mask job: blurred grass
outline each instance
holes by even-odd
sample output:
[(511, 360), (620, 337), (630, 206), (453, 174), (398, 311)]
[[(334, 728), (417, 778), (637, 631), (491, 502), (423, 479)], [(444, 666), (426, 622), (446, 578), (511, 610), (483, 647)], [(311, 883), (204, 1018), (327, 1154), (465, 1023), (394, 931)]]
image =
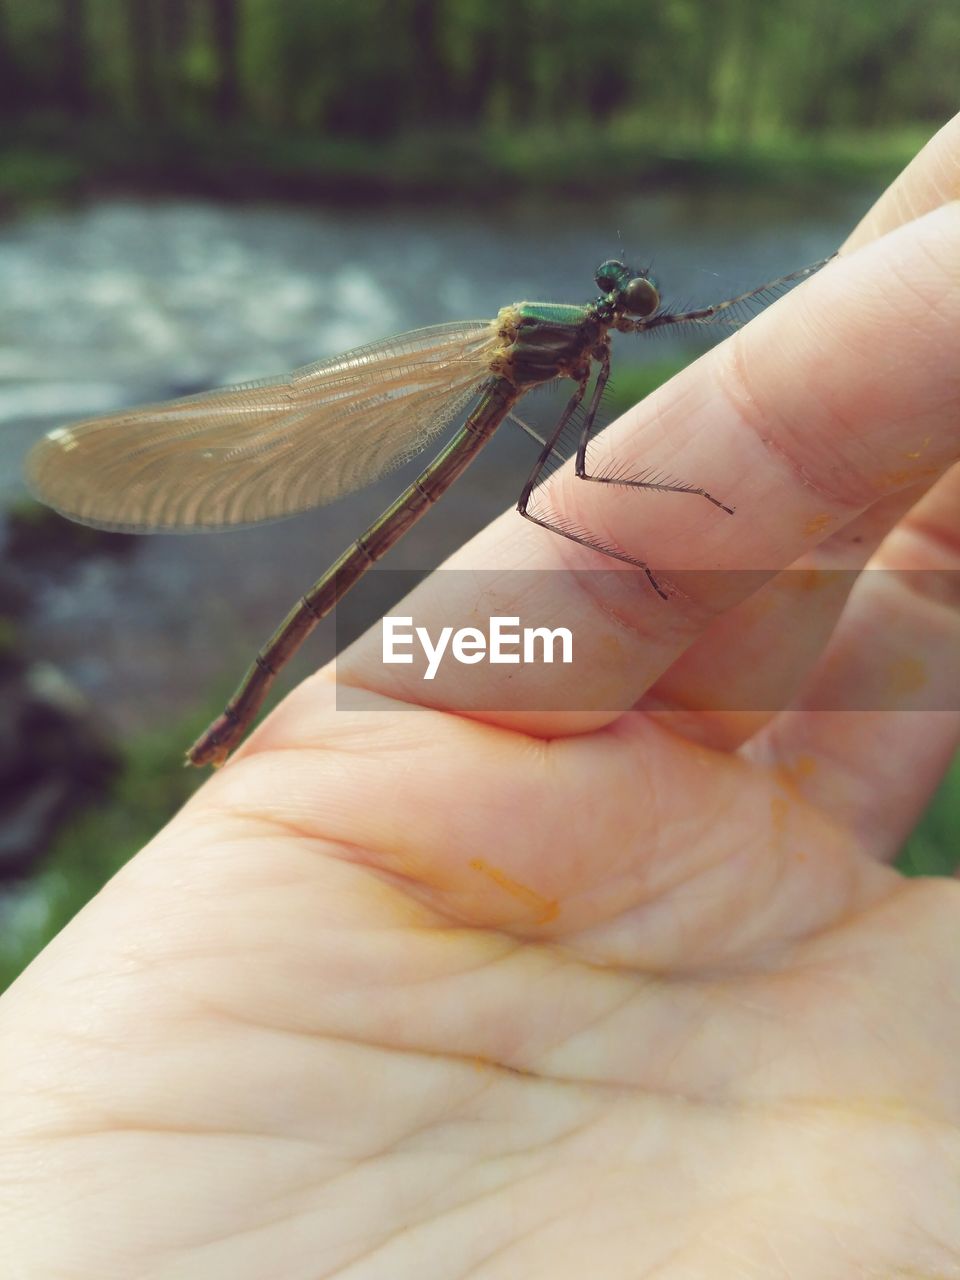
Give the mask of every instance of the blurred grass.
[(183, 768), (183, 752), (220, 707), (211, 706), (165, 731), (139, 736), (123, 746), (121, 771), (101, 802), (75, 817), (61, 832), (36, 876), (14, 887), (6, 898), (0, 893), (0, 990), (4, 989), (34, 957), (100, 889), (120, 867), (155, 835), (205, 779), (201, 771)]
[(119, 124), (39, 117), (0, 127), (0, 205), (10, 210), (114, 192), (200, 195), (218, 198), (336, 200), (471, 198), (543, 192), (576, 195), (635, 193), (645, 187), (777, 185), (807, 189), (818, 181), (832, 185), (891, 180), (923, 144), (929, 131), (921, 128), (873, 133), (839, 133), (743, 146), (737, 142), (664, 145), (626, 120), (610, 126), (428, 131), (407, 134), (389, 142), (283, 134), (248, 128), (213, 128), (209, 124), (143, 131)]
[[(124, 746), (121, 772), (104, 802), (80, 816), (61, 834), (38, 875), (4, 902), (0, 897), (0, 990), (4, 989), (69, 920), (136, 851), (148, 842), (204, 780), (204, 772), (182, 767), (184, 749), (223, 706), (223, 690), (187, 719), (159, 732), (138, 737)], [(958, 754), (922, 819), (905, 844), (897, 863), (905, 875), (950, 875), (960, 863), (960, 758)], [(613, 413), (620, 413), (678, 372), (677, 362), (664, 362), (620, 371), (610, 400)]]
[(897, 861), (897, 865), (906, 875), (950, 875), (960, 867), (960, 753), (958, 753), (919, 824), (907, 841)]

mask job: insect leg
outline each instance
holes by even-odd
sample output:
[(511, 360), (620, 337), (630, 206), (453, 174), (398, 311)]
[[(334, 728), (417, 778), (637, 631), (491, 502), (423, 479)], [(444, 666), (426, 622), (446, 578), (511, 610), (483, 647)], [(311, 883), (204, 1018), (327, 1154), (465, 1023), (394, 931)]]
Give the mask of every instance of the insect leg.
[[(523, 517), (538, 525), (570, 540), (643, 570), (653, 589), (664, 599), (669, 598), (649, 567), (644, 561), (632, 556), (561, 516), (549, 512), (545, 515), (534, 514), (529, 508), (530, 500), (550, 459), (555, 456), (556, 445), (585, 396), (587, 381), (584, 377), (565, 408), (557, 425), (547, 439), (518, 499), (517, 509)], [(585, 450), (587, 437), (594, 421), (609, 374), (609, 353), (601, 358), (601, 367), (581, 432), (581, 448)], [(580, 453), (578, 448), (578, 466)]]
[(602, 392), (610, 374), (610, 361), (609, 352), (605, 352), (601, 360), (601, 368), (590, 411), (586, 416), (580, 435), (576, 459), (576, 474), (579, 479), (612, 486), (667, 492), (687, 493), (700, 496), (730, 515), (734, 514), (733, 508), (716, 498), (704, 488), (683, 483), (652, 470), (633, 475), (620, 470), (597, 474), (588, 473), (586, 469), (586, 450)]
[[(511, 411), (507, 416), (507, 420), (519, 427), (523, 432), (543, 447), (547, 447), (547, 441), (539, 433), (514, 411)], [(555, 446), (551, 446), (551, 450), (557, 462), (561, 463), (565, 460), (562, 454), (557, 450)]]

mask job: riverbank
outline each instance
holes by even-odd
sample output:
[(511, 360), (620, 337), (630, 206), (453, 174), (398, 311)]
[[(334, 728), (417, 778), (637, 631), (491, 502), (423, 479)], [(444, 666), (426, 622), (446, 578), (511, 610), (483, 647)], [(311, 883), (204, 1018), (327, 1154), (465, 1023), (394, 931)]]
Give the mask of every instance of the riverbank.
[(381, 142), (209, 128), (135, 130), (102, 121), (75, 122), (39, 117), (0, 126), (0, 211), (10, 214), (34, 207), (117, 194), (205, 196), (222, 200), (260, 199), (352, 203), (385, 200), (474, 202), (493, 193), (497, 200), (551, 192), (568, 197), (611, 196), (684, 186), (808, 188), (888, 181), (908, 162), (931, 133), (927, 125), (880, 133), (832, 134), (814, 138), (781, 138), (744, 147), (736, 140), (703, 144), (680, 137), (657, 140), (622, 123), (615, 127), (556, 130), (429, 132)]

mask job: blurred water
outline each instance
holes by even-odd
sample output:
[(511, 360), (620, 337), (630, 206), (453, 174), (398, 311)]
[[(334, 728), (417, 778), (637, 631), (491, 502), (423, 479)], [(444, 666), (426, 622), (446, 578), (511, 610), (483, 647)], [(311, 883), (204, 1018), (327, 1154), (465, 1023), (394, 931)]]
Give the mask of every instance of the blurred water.
[[(19, 467), (29, 444), (49, 426), (133, 403), (274, 373), (395, 331), (450, 319), (491, 316), (506, 302), (522, 298), (588, 301), (596, 263), (612, 255), (654, 269), (667, 298), (694, 304), (715, 300), (827, 255), (868, 206), (874, 192), (818, 194), (805, 207), (794, 194), (723, 191), (713, 194), (662, 193), (609, 202), (560, 200), (473, 208), (385, 207), (352, 211), (113, 201), (0, 226), (0, 504), (22, 495)], [(60, 663), (120, 729), (156, 724), (209, 692), (211, 683), (226, 688), (289, 605), (400, 488), (405, 472), (323, 511), (263, 528), (189, 538), (146, 537), (132, 556), (94, 559), (44, 585), (31, 636), (39, 653)], [(531, 445), (518, 433), (502, 432), (457, 486), (455, 500), (444, 502), (390, 554), (392, 567), (432, 566), (514, 499), (531, 460)], [(665, 358), (669, 341), (618, 340), (617, 361)], [(330, 654), (332, 631), (328, 626), (300, 669)]]

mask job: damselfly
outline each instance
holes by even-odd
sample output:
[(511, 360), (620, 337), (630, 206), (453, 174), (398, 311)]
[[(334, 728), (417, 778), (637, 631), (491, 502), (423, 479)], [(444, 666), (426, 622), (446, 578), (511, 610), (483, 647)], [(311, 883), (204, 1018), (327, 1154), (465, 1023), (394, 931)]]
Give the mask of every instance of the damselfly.
[[(560, 535), (644, 570), (653, 590), (667, 598), (650, 565), (538, 508), (532, 498), (552, 466), (563, 457), (561, 441), (586, 401), (577, 433), (576, 476), (588, 482), (699, 496), (730, 515), (733, 508), (702, 488), (649, 473), (589, 473), (586, 450), (611, 368), (610, 332), (644, 333), (670, 326), (735, 320), (824, 264), (816, 264), (733, 298), (695, 310), (669, 310), (649, 272), (609, 259), (595, 273), (599, 296), (587, 305), (523, 302), (503, 307), (494, 320), (442, 324), (389, 338), (279, 376), (131, 410), (53, 430), (32, 449), (27, 462), (27, 478), (37, 496), (67, 518), (101, 528), (131, 532), (196, 531), (242, 526), (294, 515), (366, 486), (418, 453), (461, 413), (466, 419), (429, 465), (301, 598), (258, 654), (222, 713), (186, 753), (192, 765), (221, 764), (246, 733), (277, 674), (315, 626), (455, 481), (505, 420), (514, 419), (541, 447), (517, 501), (520, 515)], [(543, 438), (514, 414), (515, 406), (531, 388), (563, 378), (572, 379), (576, 387), (553, 430)]]

